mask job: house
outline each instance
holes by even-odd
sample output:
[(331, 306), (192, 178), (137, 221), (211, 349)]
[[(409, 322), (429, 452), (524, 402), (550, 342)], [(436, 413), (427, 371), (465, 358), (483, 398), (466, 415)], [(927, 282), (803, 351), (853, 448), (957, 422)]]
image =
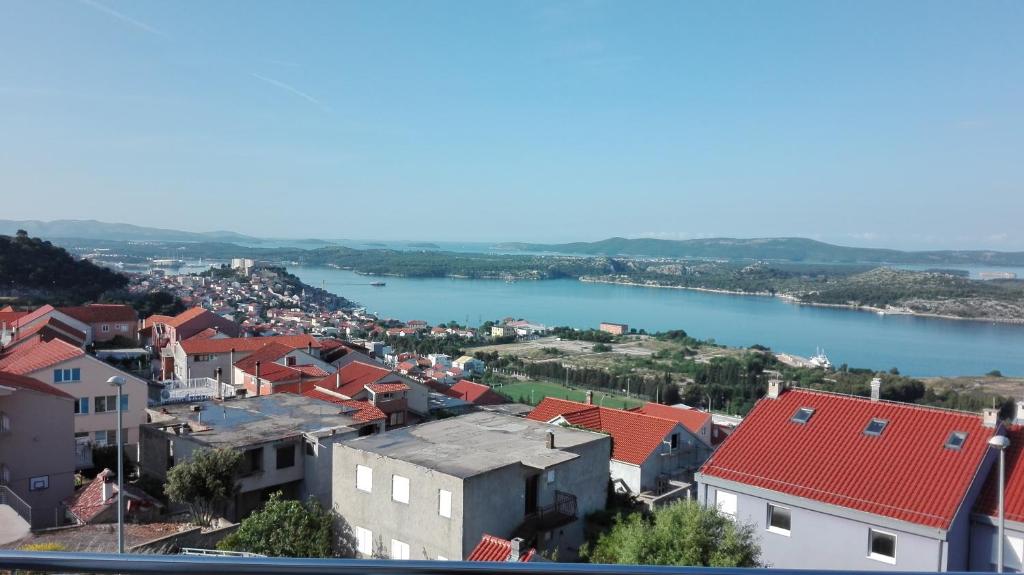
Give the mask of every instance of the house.
[(442, 353), (433, 353), (427, 355), (430, 367), (441, 368), (446, 368), (451, 367), (452, 363), (450, 356)]
[[(104, 469), (88, 484), (67, 500), (67, 510), (79, 524), (113, 523), (117, 521), (117, 503), (120, 497), (120, 492), (117, 485), (116, 474), (109, 469)], [(159, 501), (135, 486), (126, 483), (124, 487), (127, 503), (125, 507), (125, 520), (135, 523), (153, 521), (163, 506)]]
[(606, 435), (549, 425), (501, 414), (481, 411), (407, 427), (335, 446), (333, 506), (352, 528), (360, 555), (367, 556), (381, 548), (393, 559), (467, 559), (485, 534), (522, 539), (525, 545), (548, 551), (558, 550), (560, 557), (572, 557), (583, 540), (583, 517), (606, 506), (610, 438)]
[(467, 380), (461, 380), (451, 386), (450, 391), (454, 396), (477, 405), (495, 405), (509, 403), (508, 399), (494, 391), (487, 385), (475, 383)]
[(452, 366), (460, 369), (472, 375), (483, 375), (486, 370), (486, 365), (483, 361), (468, 355), (464, 355), (453, 361)]
[(37, 529), (56, 526), (60, 516), (62, 501), (71, 495), (74, 489), (75, 456), (74, 423), (70, 416), (75, 399), (65, 391), (27, 376), (0, 371), (0, 492), (8, 489), (27, 504), (28, 509), (11, 505), (32, 529)]
[(538, 336), (546, 334), (549, 330), (547, 326), (530, 322), (525, 320), (519, 320), (506, 323), (507, 326), (513, 328), (517, 336), (524, 337), (528, 337), (532, 338)]
[(162, 481), (174, 465), (188, 460), (197, 449), (233, 448), (243, 453), (243, 467), (239, 474), (239, 492), (230, 503), (227, 513), (229, 520), (242, 519), (261, 505), (272, 492), (281, 491), (288, 498), (317, 497), (324, 505), (330, 506), (332, 446), (340, 442), (383, 431), (382, 421), (364, 418), (363, 408), (335, 404), (291, 393), (280, 393), (258, 397), (165, 406), (150, 412), (153, 422), (142, 427), (141, 471)]
[(117, 389), (107, 382), (109, 378), (117, 376), (125, 379), (122, 403), (125, 444), (134, 445), (138, 443), (138, 426), (146, 421), (145, 411), (148, 401), (148, 387), (145, 381), (120, 370), (59, 339), (20, 347), (0, 355), (0, 370), (29, 377), (53, 386), (73, 397), (72, 419), (79, 458), (77, 465), (81, 468), (91, 467), (91, 446), (116, 445)]
[(223, 376), (231, 375), (230, 384), (237, 386), (240, 382), (234, 380), (234, 371), (232, 367), (235, 363), (271, 343), (278, 343), (293, 349), (304, 349), (310, 355), (319, 359), (320, 341), (310, 335), (286, 335), (280, 336), (237, 338), (192, 338), (175, 343), (173, 349), (173, 378), (182, 381), (199, 378), (214, 378), (219, 367)]
[(613, 448), (609, 465), (611, 479), (617, 491), (640, 496), (650, 505), (657, 505), (687, 495), (691, 473), (697, 470), (710, 454), (710, 447), (686, 427), (676, 421), (634, 412), (547, 397), (528, 415), (528, 419), (560, 425), (578, 426), (611, 435)]
[[(1011, 443), (1005, 453), (1006, 467), (1004, 512), (1005, 520), (1004, 547), (1004, 572), (1024, 572), (1024, 456), (1024, 425), (1015, 424), (1007, 427), (1006, 434)], [(971, 520), (970, 561), (970, 571), (995, 572), (998, 564), (998, 503), (999, 497), (998, 464), (993, 464), (980, 497), (974, 507)], [(1023, 414), (1022, 405), (1018, 403), (1018, 421)]]
[(139, 333), (140, 340), (143, 344), (152, 346), (154, 352), (160, 359), (161, 379), (172, 379), (175, 367), (174, 350), (177, 343), (191, 338), (207, 330), (233, 338), (240, 336), (240, 326), (236, 323), (201, 307), (193, 307), (175, 316), (154, 315), (145, 319)]
[(28, 335), (44, 331), (55, 337), (67, 338), (68, 342), (77, 345), (80, 339), (82, 348), (92, 343), (93, 337), (90, 325), (72, 317), (51, 305), (45, 305), (14, 320), (0, 336), (0, 345), (8, 346), (12, 342), (24, 338)]
[(303, 383), (321, 379), (334, 372), (334, 367), (302, 349), (296, 349), (279, 342), (270, 342), (235, 363), (232, 367), (234, 371), (233, 380), (237, 390), (244, 389), (248, 396), (262, 395), (287, 391), (299, 393), (304, 389)]
[(491, 327), (491, 336), (495, 338), (510, 337), (515, 336), (516, 332), (514, 327), (506, 325), (495, 325)]
[(487, 534), (484, 534), (479, 543), (467, 557), (466, 561), (489, 562), (531, 562), (537, 558), (536, 549), (524, 547), (522, 539), (507, 540)]
[(629, 333), (629, 329), (628, 325), (623, 323), (601, 322), (599, 326), (600, 331), (609, 333), (613, 335), (623, 335)]
[(768, 392), (697, 473), (699, 501), (756, 528), (764, 562), (786, 569), (817, 569), (919, 571), (962, 571), (968, 568), (971, 514), (994, 457), (986, 442), (1002, 431), (994, 409), (980, 415), (878, 400), (878, 384), (872, 386), (872, 399), (801, 389), (787, 390), (778, 381), (770, 382)]
[(713, 417), (710, 413), (694, 409), (671, 406), (647, 402), (643, 406), (630, 410), (638, 413), (678, 422), (685, 427), (694, 435), (708, 446), (715, 446), (721, 441), (715, 441), (716, 435)]
[(138, 314), (130, 305), (118, 304), (90, 304), (82, 306), (57, 308), (60, 312), (77, 320), (89, 326), (93, 342), (107, 342), (118, 338), (134, 344), (137, 340)]
[(406, 425), (409, 421), (409, 411), (421, 416), (426, 416), (429, 412), (427, 387), (419, 382), (403, 376), (369, 360), (348, 362), (336, 372), (308, 385), (304, 389), (314, 389), (336, 398), (366, 401), (383, 411), (388, 417), (387, 426), (392, 427)]

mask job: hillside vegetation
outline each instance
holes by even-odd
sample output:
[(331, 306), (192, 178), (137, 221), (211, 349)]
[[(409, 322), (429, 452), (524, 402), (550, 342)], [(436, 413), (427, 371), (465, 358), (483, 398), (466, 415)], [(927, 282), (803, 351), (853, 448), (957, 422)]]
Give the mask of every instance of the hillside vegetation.
[(64, 303), (75, 304), (98, 299), (104, 292), (123, 288), (129, 280), (122, 275), (84, 260), (76, 260), (64, 250), (38, 238), (30, 238), (26, 232), (19, 230), (14, 237), (0, 235), (0, 293), (5, 297), (28, 301), (44, 300), (50, 303)]

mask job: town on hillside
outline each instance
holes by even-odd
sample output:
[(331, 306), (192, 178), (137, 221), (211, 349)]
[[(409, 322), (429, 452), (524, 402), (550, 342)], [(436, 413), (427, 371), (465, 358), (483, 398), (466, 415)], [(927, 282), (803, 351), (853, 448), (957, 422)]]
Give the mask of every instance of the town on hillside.
[[(999, 558), (999, 513), (1005, 513), (1005, 568), (1020, 570), (1024, 554), (1024, 402), (968, 412), (887, 399), (895, 380), (872, 376), (866, 396), (802, 387), (779, 370), (762, 370), (763, 392), (741, 416), (713, 402), (687, 402), (687, 381), (642, 376), (644, 363), (620, 379), (572, 363), (605, 356), (617, 344), (636, 356), (647, 342), (689, 341), (684, 334), (662, 334), (658, 340), (622, 323), (606, 322), (584, 335), (513, 317), (476, 327), (378, 318), (348, 300), (301, 283), (281, 268), (240, 260), (201, 274), (134, 274), (126, 290), (138, 296), (166, 291), (178, 302), (175, 313), (146, 315), (127, 304), (41, 305), (30, 309), (0, 308), (0, 548), (117, 551), (110, 527), (125, 512), (125, 546), (130, 553), (282, 554), (257, 535), (262, 514), (293, 513), (330, 518), (324, 525), (345, 525), (307, 555), (419, 560), (628, 562), (618, 530), (628, 521), (657, 521), (666, 513), (704, 513), (748, 545), (735, 564), (804, 569), (927, 571), (993, 571)], [(687, 357), (711, 365), (723, 350), (695, 345)], [(998, 506), (1000, 457), (1005, 457), (1006, 504)], [(800, 368), (832, 371), (822, 353)], [(317, 542), (323, 531), (294, 537)]]

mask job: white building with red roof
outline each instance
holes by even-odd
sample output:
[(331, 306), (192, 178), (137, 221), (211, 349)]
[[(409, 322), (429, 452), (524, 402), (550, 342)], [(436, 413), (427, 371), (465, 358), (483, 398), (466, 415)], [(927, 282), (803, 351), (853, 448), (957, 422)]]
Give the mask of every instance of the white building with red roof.
[[(173, 350), (174, 379), (183, 381), (189, 379), (214, 377), (219, 367), (223, 378), (233, 377), (232, 365), (270, 343), (277, 343), (293, 349), (303, 349), (310, 355), (319, 358), (321, 343), (312, 336), (303, 334), (278, 336), (238, 338), (194, 337), (174, 343)], [(229, 381), (233, 385), (238, 385), (238, 381)]]
[(764, 562), (779, 568), (915, 571), (962, 571), (968, 568), (971, 513), (995, 456), (986, 442), (1002, 430), (993, 409), (983, 415), (877, 400), (801, 389), (788, 390), (773, 381), (767, 393), (697, 474), (699, 500), (740, 521), (755, 526)]

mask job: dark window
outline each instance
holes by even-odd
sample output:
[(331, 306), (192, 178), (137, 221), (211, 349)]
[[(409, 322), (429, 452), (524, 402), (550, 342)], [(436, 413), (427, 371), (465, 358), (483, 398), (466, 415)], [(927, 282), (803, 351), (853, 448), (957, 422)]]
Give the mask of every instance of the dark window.
[(262, 448), (256, 448), (244, 451), (243, 459), (242, 474), (246, 475), (258, 472), (262, 470)]
[(789, 508), (768, 504), (768, 524), (770, 529), (777, 531), (783, 531), (789, 533), (791, 525), (791, 511)]
[(671, 435), (671, 442), (670, 446), (672, 450), (674, 450), (678, 448), (678, 444), (679, 436), (676, 432)]
[(871, 420), (865, 429), (864, 432), (865, 435), (874, 436), (880, 436), (887, 425), (888, 421), (886, 420), (876, 418)]
[(802, 407), (797, 410), (791, 419), (794, 423), (806, 424), (814, 413), (814, 409), (812, 408)]
[(895, 559), (896, 536), (893, 534), (872, 530), (870, 532), (870, 556), (883, 559)]
[(314, 444), (310, 442), (305, 442), (305, 451), (307, 456), (311, 456), (311, 457), (316, 455)]
[(958, 450), (963, 446), (967, 436), (966, 432), (955, 431), (950, 433), (944, 445), (947, 449)]
[(295, 447), (293, 443), (289, 445), (277, 448), (276, 453), (276, 469), (282, 469), (291, 467), (295, 465)]

